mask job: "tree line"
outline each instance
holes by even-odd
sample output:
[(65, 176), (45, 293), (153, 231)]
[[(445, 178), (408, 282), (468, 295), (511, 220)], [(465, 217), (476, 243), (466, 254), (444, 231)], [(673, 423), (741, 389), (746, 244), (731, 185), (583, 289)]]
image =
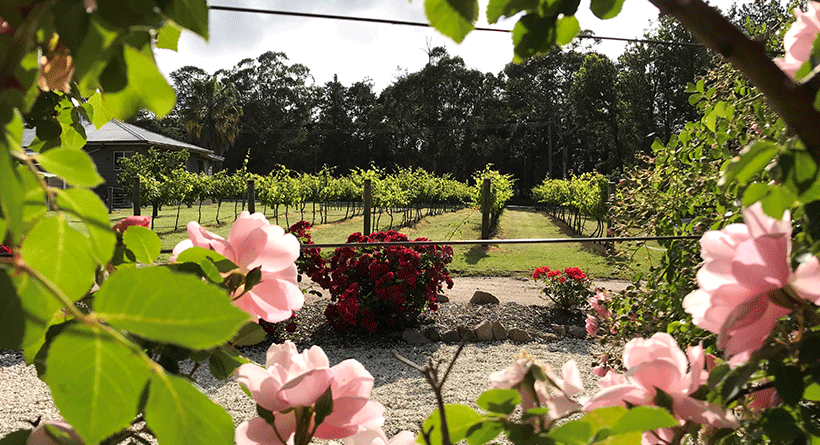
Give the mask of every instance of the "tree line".
[[(224, 168), (232, 172), (247, 164), (251, 173), (266, 175), (282, 164), (297, 172), (319, 173), (325, 165), (344, 172), (357, 168), (421, 168), (436, 175), (449, 175), (462, 182), (491, 162), (500, 172), (517, 178), (516, 191), (523, 195), (546, 178), (565, 178), (594, 170), (610, 177), (637, 163), (641, 154), (650, 154), (653, 141), (665, 143), (687, 123), (699, 117), (684, 87), (718, 65), (704, 47), (638, 43), (631, 43), (616, 61), (594, 50), (594, 46), (571, 45), (519, 64), (510, 64), (497, 74), (485, 73), (467, 67), (462, 59), (440, 47), (428, 48), (428, 64), (418, 71), (403, 74), (378, 94), (369, 78), (345, 86), (336, 79), (316, 86), (308, 67), (290, 62), (286, 54), (271, 51), (212, 74), (191, 65), (171, 73), (178, 100), (171, 113), (159, 121), (147, 113), (138, 114), (136, 125), (214, 150), (225, 157)], [(789, 16), (778, 0), (769, 0), (732, 8), (727, 15), (751, 32), (776, 32)], [(670, 18), (661, 18), (644, 34), (646, 39), (690, 43), (696, 42), (684, 28)]]

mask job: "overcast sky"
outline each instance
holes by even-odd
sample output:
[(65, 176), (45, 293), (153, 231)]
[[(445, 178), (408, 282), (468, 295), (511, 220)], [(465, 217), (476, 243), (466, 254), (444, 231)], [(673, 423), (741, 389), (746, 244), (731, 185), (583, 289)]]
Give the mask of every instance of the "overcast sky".
[[(219, 11), (212, 10), (209, 17), (210, 37), (208, 42), (190, 32), (184, 32), (179, 42), (179, 51), (157, 50), (155, 54), (160, 68), (166, 74), (185, 65), (198, 66), (210, 73), (233, 66), (242, 59), (255, 58), (267, 51), (285, 52), (291, 63), (301, 63), (309, 68), (318, 86), (330, 81), (336, 73), (340, 82), (347, 86), (366, 78), (373, 79), (377, 93), (387, 86), (402, 72), (413, 72), (422, 68), (427, 61), (425, 49), (429, 41), (432, 46), (446, 46), (450, 54), (462, 57), (468, 67), (497, 74), (512, 58), (511, 34), (474, 31), (459, 45), (430, 28)], [(333, 0), (311, 1), (281, 0), (213, 0), (210, 5), (218, 5), (425, 22), (424, 0)], [(646, 0), (626, 0), (623, 11), (615, 19), (600, 21), (589, 12), (589, 0), (582, 0), (577, 17), (582, 29), (592, 29), (596, 35), (618, 37), (641, 37), (652, 21), (657, 19), (658, 11)], [(624, 43), (614, 42), (599, 44), (595, 49), (615, 58), (623, 51)], [(489, 27), (484, 16), (487, 0), (479, 0), (481, 8), (478, 26)], [(719, 0), (712, 3), (725, 10), (733, 0)], [(492, 26), (509, 30), (515, 23), (511, 20)], [(742, 4), (751, 0), (737, 0)]]

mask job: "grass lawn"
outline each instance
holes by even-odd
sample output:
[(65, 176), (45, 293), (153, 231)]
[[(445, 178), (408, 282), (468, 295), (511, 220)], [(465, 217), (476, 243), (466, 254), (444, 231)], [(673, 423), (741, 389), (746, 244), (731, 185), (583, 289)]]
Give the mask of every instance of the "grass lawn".
[[(451, 271), (459, 275), (510, 276), (529, 276), (536, 267), (545, 266), (553, 268), (579, 267), (594, 278), (629, 278), (636, 271), (618, 272), (607, 262), (602, 245), (591, 243), (557, 243), (552, 244), (528, 244), (476, 246), (454, 246), (454, 257), (450, 267)], [(470, 207), (460, 210), (426, 218), (413, 226), (399, 229), (412, 239), (422, 237), (434, 240), (480, 239), (481, 212)], [(530, 209), (514, 208), (503, 211), (495, 238), (504, 239), (527, 238), (571, 238), (563, 224), (541, 212)], [(345, 208), (331, 208), (328, 213), (329, 224), (316, 224), (311, 231), (315, 243), (342, 243), (351, 233), (363, 231), (363, 217), (344, 219)], [(180, 208), (179, 229), (174, 231), (177, 207), (164, 207), (154, 222), (154, 230), (159, 234), (163, 249), (171, 249), (179, 242), (187, 238), (184, 224), (199, 217), (198, 206)], [(225, 202), (219, 212), (220, 224), (216, 224), (217, 205), (202, 206), (202, 222), (206, 229), (227, 238), (234, 215), (234, 202)], [(661, 252), (655, 242), (634, 250), (636, 270), (645, 272), (651, 264), (656, 264)], [(298, 209), (291, 208), (287, 216), (287, 223), (292, 224), (300, 220), (302, 215)], [(132, 213), (130, 209), (114, 211), (110, 216), (111, 224)], [(276, 223), (272, 209), (257, 205), (257, 211), (264, 211), (272, 223)], [(304, 210), (305, 219), (312, 220), (312, 207), (309, 203)], [(284, 208), (280, 208), (279, 225), (286, 226)], [(385, 214), (381, 221), (382, 228), (386, 229), (387, 219)], [(167, 261), (170, 254), (161, 254), (159, 261)], [(150, 208), (143, 208), (142, 214), (150, 214)], [(241, 212), (241, 204), (235, 208)]]

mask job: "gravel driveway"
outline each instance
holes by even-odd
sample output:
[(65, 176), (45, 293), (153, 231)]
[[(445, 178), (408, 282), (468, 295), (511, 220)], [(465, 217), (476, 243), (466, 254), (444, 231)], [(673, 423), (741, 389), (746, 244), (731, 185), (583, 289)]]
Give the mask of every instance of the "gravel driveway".
[[(419, 423), (435, 409), (434, 395), (418, 372), (394, 358), (391, 349), (415, 363), (424, 364), (427, 357), (448, 360), (454, 353), (457, 346), (438, 343), (423, 345), (407, 345), (397, 340), (386, 342), (351, 342), (347, 344), (336, 343), (323, 346), (332, 366), (346, 358), (356, 358), (374, 375), (376, 384), (371, 397), (386, 406), (384, 430), (389, 437), (404, 429), (417, 432)], [(534, 342), (521, 345), (504, 342), (469, 344), (464, 350), (445, 387), (445, 402), (473, 404), (479, 394), (488, 388), (489, 373), (508, 367), (519, 350), (524, 349), (541, 361), (551, 366), (560, 374), (560, 368), (568, 359), (576, 361), (583, 377), (588, 396), (596, 389), (595, 379), (589, 371), (593, 365), (592, 353), (597, 351), (597, 343), (587, 340), (565, 338), (550, 343)], [(56, 420), (61, 417), (54, 407), (47, 386), (38, 379), (33, 366), (25, 366), (20, 352), (0, 351), (0, 438), (17, 429), (30, 428), (28, 421), (33, 421), (40, 417), (44, 420)], [(547, 301), (539, 297), (540, 289), (533, 280), (510, 278), (464, 278), (458, 277), (454, 288), (444, 293), (454, 302), (467, 302), (475, 290), (481, 290), (495, 294), (503, 302), (515, 302), (521, 305), (546, 305)], [(233, 381), (216, 381), (204, 366), (195, 373), (196, 380), (213, 400), (225, 407), (237, 423), (256, 415), (253, 403)], [(267, 344), (244, 350), (246, 356), (259, 363), (264, 363)], [(628, 283), (606, 282), (604, 286), (615, 290)]]

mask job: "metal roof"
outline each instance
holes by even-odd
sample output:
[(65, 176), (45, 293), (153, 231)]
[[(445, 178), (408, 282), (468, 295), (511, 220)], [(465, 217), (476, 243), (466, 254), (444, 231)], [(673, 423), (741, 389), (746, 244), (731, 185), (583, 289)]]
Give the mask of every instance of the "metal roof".
[[(216, 155), (213, 151), (191, 144), (175, 140), (127, 123), (113, 119), (98, 129), (91, 122), (83, 122), (87, 138), (86, 146), (91, 145), (143, 145), (175, 149), (182, 149), (199, 154), (216, 161), (224, 161), (223, 157)], [(35, 129), (24, 129), (22, 143), (23, 147), (29, 147), (35, 136)]]

